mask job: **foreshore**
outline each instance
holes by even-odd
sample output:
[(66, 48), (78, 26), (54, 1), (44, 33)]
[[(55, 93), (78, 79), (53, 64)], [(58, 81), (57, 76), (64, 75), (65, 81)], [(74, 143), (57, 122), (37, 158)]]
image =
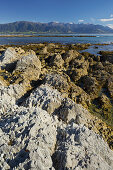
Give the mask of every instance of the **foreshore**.
[[(27, 163), (27, 168), (31, 166), (36, 169), (38, 167), (61, 169), (68, 167), (69, 170), (78, 167), (80, 159), (87, 164), (87, 167), (92, 167), (93, 163), (88, 161), (91, 155), (95, 155), (96, 168), (105, 165), (107, 170), (109, 167), (113, 168), (112, 164), (108, 163), (106, 160), (106, 155), (112, 163), (113, 153), (113, 141), (113, 52), (100, 52), (100, 55), (94, 55), (87, 52), (81, 52), (81, 50), (88, 49), (92, 44), (72, 44), (48, 43), (38, 43), (40, 44), (14, 45), (4, 45), (0, 46), (0, 102), (1, 106), (0, 111), (0, 131), (1, 151), (5, 154), (5, 158), (0, 155), (0, 167), (2, 163), (6, 169), (11, 168), (23, 168)], [(87, 157), (84, 158), (84, 151), (86, 152), (87, 149)], [(19, 164), (20, 156), (22, 161)], [(70, 160), (74, 162), (70, 165)], [(63, 163), (62, 161), (65, 156), (65, 160)], [(101, 151), (102, 155), (97, 151)], [(106, 142), (108, 143), (109, 147), (107, 146)], [(100, 160), (97, 159), (99, 155)], [(103, 157), (105, 154), (105, 160)]]

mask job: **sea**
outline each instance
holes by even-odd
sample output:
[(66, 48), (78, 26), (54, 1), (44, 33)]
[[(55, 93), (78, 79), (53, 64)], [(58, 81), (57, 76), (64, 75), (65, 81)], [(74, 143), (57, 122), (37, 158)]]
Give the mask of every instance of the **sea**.
[[(82, 43), (90, 43), (93, 45), (88, 48), (90, 49), (84, 50), (93, 54), (97, 54), (100, 51), (113, 51), (113, 34), (34, 34), (37, 35), (43, 35), (47, 37), (0, 37), (0, 45), (10, 45), (12, 44), (17, 45), (21, 45), (37, 43), (41, 43), (45, 42), (54, 43), (71, 44)], [(57, 36), (72, 36), (70, 37), (55, 37)], [(107, 44), (105, 45), (96, 45), (98, 44)], [(51, 36), (53, 37), (48, 37)]]

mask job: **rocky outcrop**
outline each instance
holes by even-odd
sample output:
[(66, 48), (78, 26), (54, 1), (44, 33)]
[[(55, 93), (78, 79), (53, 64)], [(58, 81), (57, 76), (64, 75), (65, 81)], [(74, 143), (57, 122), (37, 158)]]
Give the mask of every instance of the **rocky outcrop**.
[[(99, 169), (105, 170), (106, 169), (112, 169), (113, 163), (112, 151), (109, 152), (109, 148), (108, 147), (100, 137), (93, 132), (87, 129), (85, 126), (81, 125), (79, 126), (75, 124), (68, 125), (65, 129), (63, 128), (59, 130), (59, 134), (57, 148), (53, 156), (53, 159), (55, 163), (54, 167), (57, 169), (61, 170), (62, 169), (85, 169), (89, 170), (94, 169), (94, 170)], [(63, 141), (61, 142), (60, 138), (62, 134), (62, 136)]]
[(4, 120), (0, 120), (0, 147), (1, 145), (0, 154), (0, 168), (11, 169), (15, 169), (13, 168), (20, 169), (48, 169), (52, 168), (52, 159), (51, 157), (53, 153), (56, 141), (56, 124), (55, 120), (51, 117), (50, 117), (48, 113), (38, 108), (38, 109), (34, 108), (30, 109), (20, 108), (17, 107), (16, 109), (13, 109), (12, 113), (8, 111), (9, 117)]
[[(0, 98), (2, 108), (5, 107), (5, 110), (1, 116), (0, 123), (0, 147), (1, 145), (0, 154), (0, 168), (11, 169), (55, 169), (63, 169), (70, 168), (87, 169), (91, 170), (91, 167), (101, 169), (113, 169), (113, 151), (110, 150), (107, 145), (100, 136), (96, 134), (91, 130), (86, 127), (91, 119), (89, 112), (69, 99), (63, 99), (60, 93), (46, 85), (44, 85), (36, 89), (27, 100), (36, 100), (41, 99), (37, 103), (37, 105), (32, 106), (24, 104), (27, 107), (20, 106), (20, 107), (15, 104), (15, 97), (12, 98), (8, 92), (3, 89), (0, 95), (3, 98)], [(50, 113), (48, 109), (45, 110), (44, 103), (49, 100), (56, 100), (55, 103), (57, 103), (61, 106), (59, 107), (53, 103), (53, 101), (49, 103), (49, 107), (53, 107), (56, 109), (55, 114), (48, 114)], [(59, 98), (63, 100), (63, 104), (61, 101), (59, 104)], [(7, 101), (8, 106), (4, 107)], [(38, 106), (38, 103), (42, 103), (43, 104)]]
[[(17, 98), (21, 97), (23, 95), (29, 90), (31, 89), (31, 86), (30, 82), (34, 80), (38, 80), (41, 73), (41, 63), (39, 59), (36, 55), (34, 51), (31, 50), (31, 51), (26, 52), (20, 48), (14, 48), (10, 47), (3, 53), (1, 61), (1, 70), (5, 69), (4, 70), (4, 73), (2, 79), (4, 80), (1, 82), (6, 82), (6, 84), (10, 83), (13, 84), (15, 83), (15, 85), (13, 85), (13, 87), (17, 93)], [(20, 84), (18, 88), (17, 89), (18, 84)], [(6, 80), (5, 79), (4, 81), (5, 77), (7, 77)], [(7, 73), (7, 76), (4, 75)]]
[(19, 53), (18, 55), (16, 51), (14, 48), (10, 47), (8, 48), (7, 49), (2, 55), (1, 58), (2, 65), (3, 65), (15, 62), (16, 61), (19, 59), (20, 59)]
[[(70, 61), (68, 71), (69, 76), (73, 79), (72, 80), (76, 82), (78, 80), (83, 76), (87, 75), (88, 73), (89, 64), (88, 61), (86, 61), (84, 57), (79, 55), (79, 56), (76, 57), (76, 59)], [(71, 71), (70, 69), (71, 67)]]
[[(105, 119), (112, 121), (112, 62), (101, 60), (101, 57), (90, 55), (80, 54), (77, 50), (77, 45), (45, 44), (34, 45), (21, 46), (24, 48), (9, 48), (2, 54), (0, 76), (0, 155), (0, 169), (45, 169), (79, 169), (102, 169), (102, 170), (106, 169), (113, 170), (113, 151), (109, 148), (113, 149), (113, 142), (112, 138), (113, 134), (113, 129), (103, 121)], [(103, 116), (102, 120), (95, 116), (97, 112), (100, 117)], [(36, 52), (30, 51), (26, 51), (31, 47)], [(78, 48), (83, 48), (79, 45), (78, 43)], [(107, 141), (110, 147), (109, 147), (105, 141)], [(92, 111), (93, 115), (89, 113)]]
[(52, 57), (51, 55), (50, 62), (52, 65), (57, 67), (60, 68), (63, 66), (64, 62), (64, 60), (63, 60), (61, 55), (59, 54), (54, 54)]
[(57, 109), (61, 104), (62, 100), (62, 98), (59, 92), (56, 90), (52, 91), (54, 90), (50, 87), (46, 85), (43, 85), (41, 86), (34, 91), (28, 98), (25, 103), (24, 106), (32, 108), (30, 107), (34, 107), (33, 106), (42, 108), (42, 109), (47, 111), (50, 114), (54, 112), (56, 108)]
[(69, 63), (71, 60), (76, 58), (79, 54), (76, 50), (69, 50), (68, 52), (63, 55), (63, 60), (66, 62), (64, 63)]
[(41, 70), (41, 63), (39, 59), (35, 54), (35, 53), (31, 51), (31, 54), (27, 56), (24, 56), (18, 61), (17, 62), (15, 70), (14, 69), (13, 74), (19, 73), (21, 74), (21, 78), (24, 80), (30, 81), (33, 80), (38, 80)]
[(54, 73), (50, 74), (47, 74), (44, 78), (44, 82), (42, 83), (47, 84), (51, 86), (59, 91), (63, 93), (64, 91), (64, 93), (68, 92), (69, 88), (69, 82), (70, 80), (68, 76)]
[(94, 77), (87, 76), (83, 76), (82, 78), (81, 76), (80, 83), (82, 83), (82, 87), (86, 93), (90, 95), (91, 98), (96, 98), (94, 97), (98, 96), (98, 94), (100, 90), (100, 86), (97, 81)]

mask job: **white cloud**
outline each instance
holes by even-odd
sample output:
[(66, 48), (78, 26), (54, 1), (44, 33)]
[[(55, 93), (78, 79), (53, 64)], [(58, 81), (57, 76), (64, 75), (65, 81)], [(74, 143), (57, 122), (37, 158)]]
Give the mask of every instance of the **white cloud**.
[(113, 14), (111, 14), (110, 16), (112, 19), (113, 15)]
[(84, 22), (84, 20), (80, 19), (82, 20), (78, 20), (79, 23)]
[(105, 19), (99, 19), (99, 21), (104, 22), (113, 21), (113, 18), (109, 18)]
[(68, 23), (71, 24), (75, 24), (72, 22)]
[(108, 24), (107, 26), (113, 29), (113, 24)]

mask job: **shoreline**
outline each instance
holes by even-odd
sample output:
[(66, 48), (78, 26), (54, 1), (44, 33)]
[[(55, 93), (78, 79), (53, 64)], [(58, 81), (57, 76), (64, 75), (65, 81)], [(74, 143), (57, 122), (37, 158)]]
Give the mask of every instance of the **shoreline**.
[(0, 37), (98, 37), (96, 36), (90, 35), (92, 36), (88, 35), (90, 36), (86, 35), (88, 36), (82, 35), (75, 35), (77, 36), (71, 35), (0, 35)]

